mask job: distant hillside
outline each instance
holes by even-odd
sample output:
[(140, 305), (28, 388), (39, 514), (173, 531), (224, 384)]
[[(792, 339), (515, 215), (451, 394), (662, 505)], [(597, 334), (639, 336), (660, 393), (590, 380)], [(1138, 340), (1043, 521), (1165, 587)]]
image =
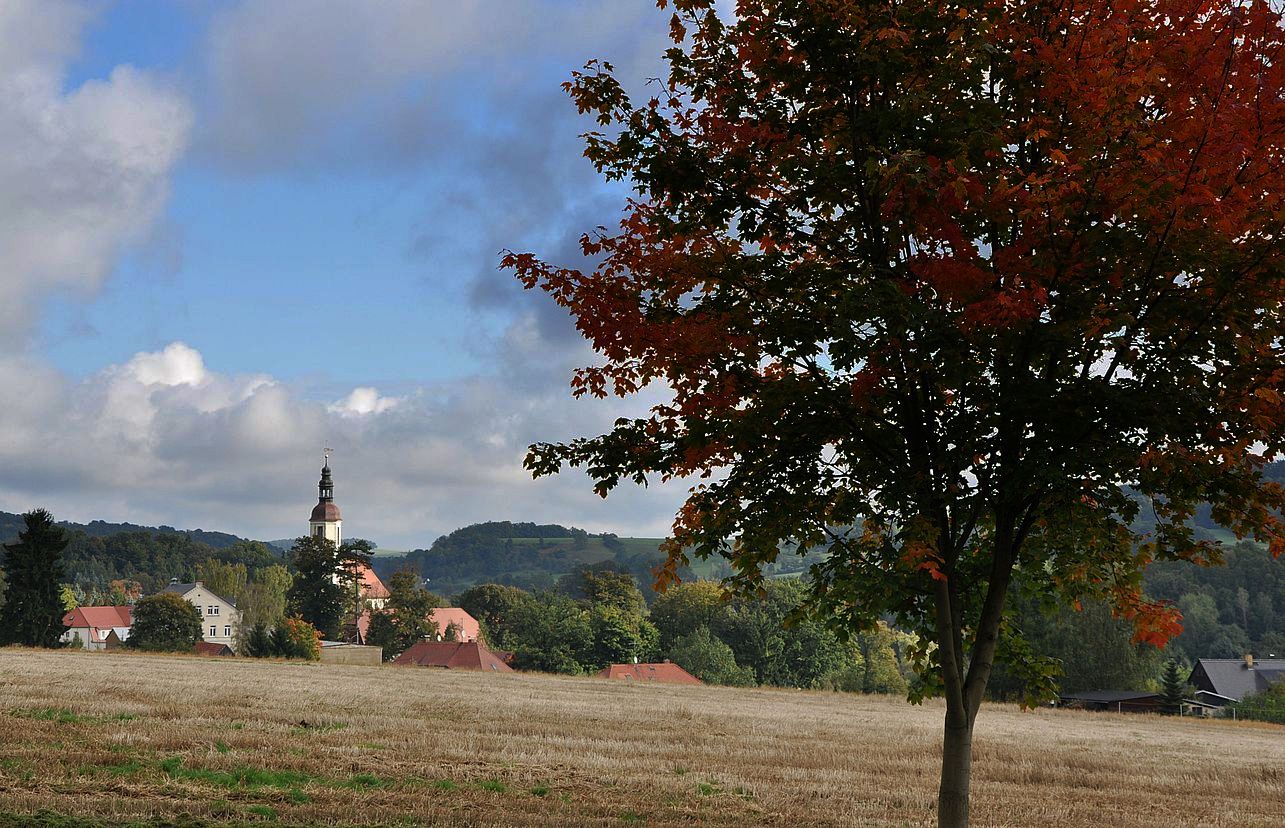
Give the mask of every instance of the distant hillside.
[[(111, 523), (100, 520), (95, 520), (87, 524), (82, 524), (66, 521), (58, 521), (59, 525), (69, 530), (82, 532), (89, 537), (106, 537), (123, 533), (142, 533), (154, 535), (182, 535), (189, 539), (216, 549), (225, 549), (244, 539), (228, 533), (198, 529), (188, 530), (181, 530), (168, 526), (151, 527), (127, 523)], [(0, 511), (0, 541), (9, 542), (15, 539), (23, 524), (21, 515)]]
[[(429, 580), (432, 590), (444, 594), (457, 593), (477, 583), (492, 582), (511, 584), (530, 589), (551, 588), (558, 578), (581, 566), (609, 564), (634, 575), (646, 593), (653, 580), (652, 569), (664, 560), (659, 538), (623, 538), (611, 533), (591, 534), (573, 527), (497, 521), (471, 525), (439, 538), (427, 549), (415, 549), (402, 556), (378, 555), (372, 564), (381, 578), (408, 567)], [(720, 562), (695, 562), (687, 577), (719, 575)]]
[[(103, 590), (116, 580), (138, 581), (146, 593), (161, 589), (172, 577), (185, 581), (194, 578), (195, 566), (208, 559), (245, 564), (249, 570), (282, 562), (280, 553), (265, 544), (226, 533), (201, 530), (180, 530), (169, 526), (151, 527), (127, 523), (110, 523), (96, 520), (86, 525), (63, 521), (58, 524), (66, 530), (69, 544), (62, 556), (67, 581), (88, 590)], [(23, 525), (20, 515), (0, 511), (0, 542), (8, 543), (15, 540)], [(5, 553), (0, 548), (0, 565)]]

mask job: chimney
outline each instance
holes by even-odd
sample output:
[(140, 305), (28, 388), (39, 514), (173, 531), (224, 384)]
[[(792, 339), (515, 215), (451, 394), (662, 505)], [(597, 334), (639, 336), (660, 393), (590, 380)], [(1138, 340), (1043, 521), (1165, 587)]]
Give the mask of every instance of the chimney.
[(1252, 654), (1246, 654), (1244, 658), (1245, 664), (1245, 668), (1249, 670), (1254, 669), (1254, 658)]

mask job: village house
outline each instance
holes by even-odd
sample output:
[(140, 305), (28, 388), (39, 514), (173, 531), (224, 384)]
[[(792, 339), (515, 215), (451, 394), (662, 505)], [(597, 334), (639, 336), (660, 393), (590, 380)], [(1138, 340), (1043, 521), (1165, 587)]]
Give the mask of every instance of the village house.
[(666, 683), (696, 685), (704, 684), (700, 680), (675, 663), (666, 661), (661, 663), (627, 664), (612, 664), (597, 673), (598, 677), (644, 683)]
[(1240, 701), (1246, 696), (1264, 691), (1274, 684), (1285, 679), (1285, 659), (1271, 658), (1258, 660), (1247, 654), (1243, 659), (1199, 659), (1187, 681), (1196, 689), (1196, 701), (1220, 707), (1230, 703)]
[(513, 672), (512, 668), (497, 654), (489, 650), (478, 641), (422, 641), (413, 645), (390, 663), (395, 665), (432, 667), (499, 672)]
[(235, 650), (235, 633), (241, 616), (233, 602), (212, 592), (200, 580), (193, 583), (179, 583), (173, 580), (163, 591), (175, 593), (195, 606), (202, 618), (202, 637), (205, 642), (225, 645)]
[(464, 609), (457, 607), (437, 607), (432, 609), (432, 619), (437, 627), (436, 636), (438, 640), (468, 642), (479, 641), (481, 636), (480, 623)]
[(107, 650), (111, 637), (120, 642), (127, 640), (133, 623), (132, 606), (96, 606), (94, 607), (80, 607), (67, 613), (62, 620), (68, 628), (60, 640), (69, 644), (79, 640), (85, 650)]

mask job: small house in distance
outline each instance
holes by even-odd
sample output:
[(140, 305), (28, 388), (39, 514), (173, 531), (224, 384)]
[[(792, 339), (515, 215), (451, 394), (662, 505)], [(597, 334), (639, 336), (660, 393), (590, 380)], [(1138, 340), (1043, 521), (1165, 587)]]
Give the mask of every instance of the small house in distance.
[(394, 665), (433, 667), (498, 672), (513, 672), (512, 668), (497, 655), (477, 641), (422, 641), (415, 644), (392, 661)]
[(1073, 709), (1097, 711), (1154, 713), (1162, 710), (1165, 704), (1160, 694), (1141, 691), (1095, 690), (1061, 694), (1058, 698), (1058, 706)]
[(648, 682), (699, 685), (704, 683), (677, 664), (671, 662), (630, 664), (613, 664), (596, 674), (600, 677), (636, 682)]
[(1207, 704), (1221, 706), (1242, 700), (1245, 696), (1263, 692), (1275, 683), (1285, 680), (1285, 659), (1272, 658), (1257, 660), (1251, 655), (1247, 655), (1242, 659), (1199, 659), (1187, 681), (1196, 689), (1196, 699)]
[[(480, 624), (473, 616), (463, 609), (458, 607), (435, 607), (432, 611), (432, 621), (437, 625), (437, 636), (439, 640), (452, 640), (464, 642), (471, 642), (480, 640)], [(448, 629), (454, 627), (454, 637), (448, 636)]]
[(240, 620), (239, 612), (233, 602), (212, 592), (200, 580), (193, 583), (179, 583), (175, 578), (164, 590), (178, 595), (193, 604), (202, 618), (202, 636), (204, 641), (215, 644), (226, 645), (230, 648), (235, 646), (234, 632)]
[(114, 632), (116, 640), (122, 642), (128, 639), (133, 622), (132, 615), (133, 606), (106, 606), (80, 607), (67, 613), (62, 620), (68, 628), (60, 640), (66, 643), (74, 642), (78, 637), (84, 649), (91, 650), (102, 650), (108, 648), (109, 638)]

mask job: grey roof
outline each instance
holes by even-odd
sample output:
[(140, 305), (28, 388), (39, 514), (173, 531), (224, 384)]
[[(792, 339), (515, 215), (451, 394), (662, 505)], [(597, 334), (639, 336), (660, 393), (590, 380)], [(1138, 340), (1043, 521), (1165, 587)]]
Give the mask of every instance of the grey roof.
[(236, 606), (235, 602), (218, 595), (199, 581), (194, 583), (170, 583), (164, 588), (163, 592), (172, 592), (184, 596), (199, 586), (226, 603), (235, 608)]
[(1143, 691), (1095, 690), (1060, 694), (1059, 699), (1068, 700), (1107, 703), (1112, 703), (1157, 697), (1158, 693)]
[(1269, 686), (1285, 677), (1285, 659), (1267, 659), (1255, 660), (1253, 667), (1249, 667), (1244, 659), (1199, 659), (1189, 680), (1197, 689), (1209, 691), (1238, 701), (1248, 695), (1266, 690)]

